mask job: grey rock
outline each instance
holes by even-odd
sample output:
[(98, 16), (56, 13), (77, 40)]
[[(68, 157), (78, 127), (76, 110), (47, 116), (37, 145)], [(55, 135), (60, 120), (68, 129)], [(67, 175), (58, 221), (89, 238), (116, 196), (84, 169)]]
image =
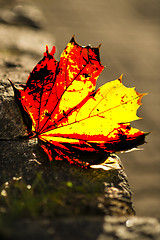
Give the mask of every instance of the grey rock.
[(15, 26), (5, 25), (1, 24), (0, 27), (0, 52), (7, 56), (7, 55), (12, 54), (18, 55), (23, 54), (28, 55), (32, 55), (32, 57), (40, 57), (45, 50), (45, 46), (46, 44), (51, 47), (55, 45), (55, 41), (54, 37), (44, 31), (40, 30), (42, 31), (36, 32), (35, 30), (26, 28), (18, 28)]
[(159, 240), (160, 238), (160, 224), (158, 220), (154, 218), (146, 217), (136, 217), (122, 218), (112, 217), (106, 216), (105, 219), (103, 226), (103, 232), (98, 238), (98, 240), (114, 239), (121, 240), (152, 240)]
[(35, 238), (40, 240), (47, 239), (61, 240), (66, 239), (75, 240), (75, 239), (79, 240), (83, 239), (88, 240), (147, 240), (160, 240), (160, 225), (159, 221), (154, 218), (136, 217), (127, 218), (121, 217), (110, 217), (108, 216), (103, 219), (99, 217), (63, 218), (55, 219), (53, 221), (46, 219), (35, 221), (31, 220), (27, 220), (18, 221), (14, 222), (10, 228), (10, 231), (6, 232), (3, 228), (3, 232), (1, 231), (0, 239), (25, 239), (35, 239)]
[(11, 8), (10, 5), (6, 6), (1, 8), (0, 13), (0, 22), (5, 24), (21, 26), (28, 26), (32, 28), (38, 29), (42, 29), (44, 27), (45, 23), (45, 19), (41, 11), (36, 7), (32, 5), (28, 5), (25, 3), (20, 3)]

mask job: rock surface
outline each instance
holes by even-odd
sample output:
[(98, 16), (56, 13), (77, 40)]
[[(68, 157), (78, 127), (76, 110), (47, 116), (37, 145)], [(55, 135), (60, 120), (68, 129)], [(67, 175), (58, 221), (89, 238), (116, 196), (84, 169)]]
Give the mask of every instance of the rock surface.
[(9, 229), (5, 228), (1, 230), (0, 237), (2, 239), (21, 239), (25, 240), (29, 239), (32, 240), (37, 239), (41, 240), (45, 239), (48, 240), (52, 239), (57, 240), (61, 240), (65, 239), (76, 240), (74, 239), (81, 240), (83, 239), (88, 240), (150, 240), (160, 240), (160, 224), (157, 220), (153, 218), (137, 217), (128, 218), (118, 217), (110, 217), (108, 216), (103, 219), (103, 218), (94, 217), (90, 218), (89, 217), (77, 218), (62, 218), (51, 221), (47, 219), (36, 221), (29, 220), (17, 221), (12, 224)]

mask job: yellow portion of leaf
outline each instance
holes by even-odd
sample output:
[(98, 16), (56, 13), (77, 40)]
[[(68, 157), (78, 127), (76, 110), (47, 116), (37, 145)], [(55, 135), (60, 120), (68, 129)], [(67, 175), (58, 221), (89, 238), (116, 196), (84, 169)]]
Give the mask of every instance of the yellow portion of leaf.
[[(105, 141), (111, 139), (111, 140), (116, 139), (118, 134), (119, 134), (118, 130), (117, 130), (119, 127), (118, 123), (113, 126), (111, 123), (110, 125), (104, 120), (100, 121), (102, 122), (97, 122), (95, 126), (94, 123), (99, 119), (94, 118), (95, 122), (91, 121), (91, 119), (87, 119), (87, 120), (81, 122), (77, 122), (70, 125), (64, 126), (62, 128), (58, 128), (47, 132), (40, 135), (42, 136), (39, 136), (44, 139), (42, 140), (52, 141), (54, 137), (55, 136), (56, 136), (55, 141), (65, 142), (67, 143), (70, 136), (68, 135), (72, 135), (71, 136), (76, 134), (77, 138), (87, 140), (90, 142), (94, 142), (105, 143)], [(132, 136), (139, 132), (139, 130), (131, 127), (128, 131), (128, 135)], [(99, 136), (99, 140), (95, 139), (96, 140), (92, 140), (91, 136)], [(75, 138), (73, 142), (73, 140), (70, 142), (75, 143)], [(63, 137), (64, 134), (67, 137)], [(56, 140), (57, 136), (59, 138)], [(62, 137), (59, 137), (60, 134)], [(105, 136), (105, 140), (103, 140), (104, 138)]]
[(93, 118), (98, 116), (99, 120), (101, 122), (100, 118), (105, 118), (107, 122), (111, 122), (112, 124), (117, 123), (124, 123), (139, 119), (139, 118), (136, 114), (138, 107), (139, 109), (139, 105), (137, 102), (139, 98), (139, 96), (134, 89), (135, 88), (128, 88), (123, 85), (119, 80), (115, 80), (108, 83), (99, 88), (95, 96), (87, 101), (87, 103), (83, 105), (77, 115), (75, 112), (75, 116), (71, 115), (73, 120), (70, 119), (69, 122), (79, 121), (86, 118)]
[(59, 108), (61, 112), (65, 111), (66, 112), (70, 107), (70, 109), (72, 108), (81, 102), (88, 94), (94, 90), (95, 86), (89, 81), (84, 81), (86, 80), (84, 76), (81, 75), (80, 79), (82, 80), (74, 80), (72, 83), (64, 93), (61, 99), (60, 105)]
[[(65, 123), (60, 124), (57, 128), (41, 135), (43, 136), (41, 137), (49, 139), (49, 136), (61, 136), (78, 135), (83, 135), (83, 138), (89, 138), (86, 136), (102, 136), (102, 142), (103, 140), (103, 136), (109, 139), (115, 139), (119, 133), (119, 124), (123, 124), (124, 128), (129, 125), (128, 123), (135, 120), (140, 119), (136, 114), (137, 110), (141, 104), (140, 101), (143, 95), (138, 93), (132, 88), (127, 88), (122, 84), (121, 80), (117, 79), (117, 80), (107, 83), (98, 89), (95, 95), (91, 97), (88, 101), (77, 110), (72, 113), (68, 118)], [(140, 131), (134, 128), (129, 128), (127, 134), (132, 136)], [(95, 141), (91, 139), (90, 141), (94, 142)]]
[(58, 137), (53, 137), (51, 134), (49, 137), (48, 133), (46, 134), (41, 134), (39, 137), (41, 140), (46, 141), (46, 139), (47, 137), (47, 141), (52, 142), (52, 143), (55, 142), (67, 143), (72, 144), (78, 143), (81, 141), (77, 139), (68, 138), (60, 137), (56, 136)]

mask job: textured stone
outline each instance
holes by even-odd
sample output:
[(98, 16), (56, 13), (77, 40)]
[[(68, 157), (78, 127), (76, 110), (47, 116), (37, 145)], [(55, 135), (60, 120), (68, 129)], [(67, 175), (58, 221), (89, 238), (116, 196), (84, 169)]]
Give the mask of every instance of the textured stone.
[(140, 217), (121, 218), (105, 216), (105, 220), (103, 226), (103, 233), (99, 235), (98, 240), (106, 240), (110, 239), (125, 240), (140, 240), (138, 239), (145, 240), (159, 240), (160, 238), (160, 224), (158, 220), (154, 218)]

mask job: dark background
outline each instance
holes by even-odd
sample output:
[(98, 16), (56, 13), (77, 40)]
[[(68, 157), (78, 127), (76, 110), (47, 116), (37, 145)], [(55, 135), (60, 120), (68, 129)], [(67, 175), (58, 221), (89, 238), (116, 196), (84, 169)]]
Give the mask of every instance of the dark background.
[[(156, 217), (160, 219), (160, 209), (159, 205), (160, 199), (160, 162), (159, 158), (160, 154), (159, 138), (160, 128), (160, 111), (159, 113), (160, 99), (159, 95), (160, 87), (160, 69), (160, 0), (117, 0), (46, 0), (26, 0), (25, 3), (32, 3), (40, 8), (47, 20), (44, 24), (45, 29), (53, 35), (54, 41), (57, 49), (56, 58), (58, 61), (61, 53), (74, 33), (77, 42), (82, 45), (86, 45), (90, 44), (95, 47), (102, 43), (101, 49), (101, 61), (106, 67), (99, 78), (97, 87), (108, 81), (116, 79), (123, 73), (123, 83), (128, 87), (136, 87), (137, 92), (146, 93), (150, 93), (142, 99), (143, 105), (138, 111), (138, 115), (144, 118), (131, 124), (136, 127), (144, 131), (150, 131), (151, 133), (147, 138), (148, 143), (143, 146), (144, 150), (130, 153), (120, 154), (119, 155), (124, 165), (133, 193), (133, 202), (136, 209), (137, 215)], [(45, 49), (45, 45), (41, 52), (43, 53)], [(50, 49), (53, 45), (49, 45)]]

